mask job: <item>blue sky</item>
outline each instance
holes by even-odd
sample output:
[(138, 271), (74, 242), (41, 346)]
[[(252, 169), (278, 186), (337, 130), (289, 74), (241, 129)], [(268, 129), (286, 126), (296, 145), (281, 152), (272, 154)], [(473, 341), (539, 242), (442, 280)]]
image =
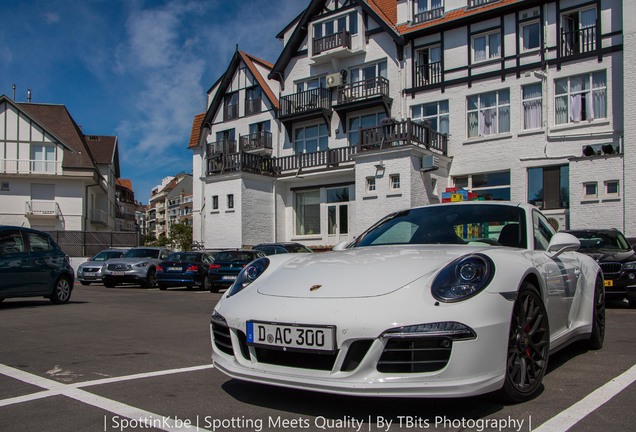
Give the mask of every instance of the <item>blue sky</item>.
[(119, 139), (121, 176), (132, 180), (136, 199), (147, 204), (151, 189), (167, 176), (192, 171), (192, 153), (187, 148), (194, 115), (206, 111), (206, 92), (226, 69), (238, 43), (241, 50), (274, 63), (282, 49), (282, 42), (274, 38), (309, 2), (303, 0), (0, 0), (0, 93), (13, 97), (12, 85), (16, 84), (16, 101), (26, 102), (27, 89), (31, 89), (33, 103), (64, 104), (86, 135), (117, 135)]

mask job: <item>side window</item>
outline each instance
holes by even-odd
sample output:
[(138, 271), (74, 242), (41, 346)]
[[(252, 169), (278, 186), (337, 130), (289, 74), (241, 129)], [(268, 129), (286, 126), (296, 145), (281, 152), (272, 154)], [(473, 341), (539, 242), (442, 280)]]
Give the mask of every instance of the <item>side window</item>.
[(48, 237), (37, 233), (29, 232), (25, 232), (29, 242), (31, 252), (38, 252), (52, 250), (53, 248), (50, 243)]
[(551, 225), (544, 216), (534, 210), (533, 215), (534, 238), (535, 244), (535, 250), (547, 250), (550, 241), (555, 232)]
[(276, 246), (274, 249), (274, 254), (283, 254), (287, 253), (287, 250), (284, 248), (280, 246)]
[(23, 252), (25, 251), (24, 242), (21, 233), (17, 230), (6, 230), (1, 232), (0, 233), (0, 255), (4, 255)]

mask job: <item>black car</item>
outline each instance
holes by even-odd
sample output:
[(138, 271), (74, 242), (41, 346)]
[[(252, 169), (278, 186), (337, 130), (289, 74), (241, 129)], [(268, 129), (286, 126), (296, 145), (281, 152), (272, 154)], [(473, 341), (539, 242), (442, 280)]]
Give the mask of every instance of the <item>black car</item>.
[(11, 226), (0, 226), (0, 302), (6, 298), (17, 297), (29, 297), (42, 296), (50, 299), (52, 303), (60, 304), (69, 302), (74, 282), (74, 272), (70, 264), (70, 259), (47, 233), (28, 228)]
[(636, 308), (636, 254), (623, 234), (618, 229), (583, 229), (579, 230), (568, 230), (567, 232), (577, 237), (581, 243), (579, 251), (593, 257), (599, 264), (602, 270), (605, 282), (606, 297), (610, 298), (627, 299), (631, 308)]
[(208, 269), (214, 258), (204, 251), (191, 251), (189, 252), (176, 252), (170, 255), (156, 267), (156, 277), (158, 286), (160, 290), (165, 290), (170, 286), (185, 286), (189, 289), (196, 285), (202, 289), (209, 290)]
[(236, 250), (228, 250), (217, 253), (213, 262), (209, 267), (208, 274), (210, 285), (210, 292), (217, 292), (222, 287), (228, 287), (233, 284), (241, 270), (250, 262), (258, 258), (266, 256), (263, 252), (256, 250), (250, 250), (238, 249)]
[(262, 243), (257, 245), (252, 248), (254, 250), (258, 250), (262, 251), (266, 255), (271, 255), (289, 253), (313, 253), (313, 251), (307, 247), (299, 243), (289, 242), (279, 242), (277, 243)]

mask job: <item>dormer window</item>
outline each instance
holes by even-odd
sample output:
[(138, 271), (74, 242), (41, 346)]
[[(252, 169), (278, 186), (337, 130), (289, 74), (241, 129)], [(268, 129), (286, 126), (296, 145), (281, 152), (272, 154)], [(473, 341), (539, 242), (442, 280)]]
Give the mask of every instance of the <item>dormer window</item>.
[(442, 17), (444, 13), (444, 0), (416, 0), (414, 3), (414, 23), (419, 23), (428, 21)]
[(356, 11), (351, 13), (314, 24), (313, 29), (313, 56), (328, 50), (341, 47), (351, 48), (351, 35), (358, 34), (358, 15)]

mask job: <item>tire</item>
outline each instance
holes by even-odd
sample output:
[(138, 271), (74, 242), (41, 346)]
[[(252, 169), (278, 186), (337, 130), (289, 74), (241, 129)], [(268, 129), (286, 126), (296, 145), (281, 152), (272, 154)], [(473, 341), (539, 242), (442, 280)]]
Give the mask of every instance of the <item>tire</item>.
[(218, 286), (217, 286), (213, 283), (211, 283), (209, 289), (210, 292), (213, 293), (217, 293), (219, 290)]
[(51, 294), (50, 301), (55, 304), (64, 304), (68, 302), (70, 298), (71, 294), (72, 288), (70, 280), (67, 276), (60, 276), (55, 283), (54, 287)]
[(204, 275), (203, 279), (199, 287), (202, 290), (206, 290), (204, 291), (210, 290), (210, 284), (209, 279), (207, 275)]
[(4, 298), (0, 298), (0, 303), (4, 301), (6, 299)]
[(87, 286), (90, 285), (90, 282), (82, 281), (80, 281), (81, 285)]
[(191, 285), (186, 285), (186, 289), (188, 290), (192, 290), (193, 288), (193, 286)]
[(549, 327), (547, 311), (537, 288), (525, 281), (522, 285), (514, 304), (509, 334), (505, 378), (504, 384), (499, 394), (505, 402), (517, 403), (529, 400), (536, 396), (541, 388), (541, 384), (547, 368), (549, 348)]
[(636, 309), (636, 299), (630, 299), (628, 300), (629, 306), (630, 308), (635, 309)]
[(605, 294), (604, 285), (602, 279), (598, 277), (595, 284), (592, 325), (592, 331), (587, 344), (589, 349), (596, 350), (602, 348), (604, 340), (605, 330)]
[(142, 287), (147, 288), (155, 288), (157, 285), (156, 275), (156, 271), (154, 268), (150, 268), (147, 273), (146, 279), (142, 282)]
[(160, 290), (167, 290), (167, 285), (159, 283), (157, 285)]
[(113, 281), (109, 279), (104, 279), (103, 281), (103, 285), (107, 288), (114, 288), (116, 285), (117, 284)]

